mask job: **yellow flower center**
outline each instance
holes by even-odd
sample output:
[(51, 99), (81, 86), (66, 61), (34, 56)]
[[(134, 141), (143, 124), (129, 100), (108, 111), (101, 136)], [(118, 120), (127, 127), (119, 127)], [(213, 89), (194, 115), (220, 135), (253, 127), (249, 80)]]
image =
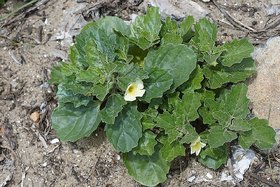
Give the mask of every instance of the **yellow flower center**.
[(193, 146), (192, 144), (193, 151), (194, 149), (195, 151), (200, 149), (201, 147), (201, 143), (200, 142), (196, 142)]
[(133, 83), (128, 87), (128, 93), (130, 94), (134, 94), (136, 91), (137, 85)]

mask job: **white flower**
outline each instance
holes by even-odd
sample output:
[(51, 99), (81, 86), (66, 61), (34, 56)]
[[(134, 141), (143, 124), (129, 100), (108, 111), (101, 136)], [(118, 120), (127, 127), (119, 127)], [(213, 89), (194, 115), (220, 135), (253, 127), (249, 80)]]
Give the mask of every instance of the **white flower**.
[(139, 79), (138, 79), (134, 82), (130, 83), (126, 90), (124, 97), (125, 100), (128, 101), (132, 101), (136, 100), (136, 97), (142, 97), (144, 95), (145, 91), (143, 83), (143, 81)]
[(206, 144), (201, 142), (200, 139), (200, 137), (199, 137), (194, 141), (192, 142), (190, 146), (191, 148), (191, 154), (196, 153), (196, 156), (198, 156), (202, 148), (203, 148), (207, 145)]

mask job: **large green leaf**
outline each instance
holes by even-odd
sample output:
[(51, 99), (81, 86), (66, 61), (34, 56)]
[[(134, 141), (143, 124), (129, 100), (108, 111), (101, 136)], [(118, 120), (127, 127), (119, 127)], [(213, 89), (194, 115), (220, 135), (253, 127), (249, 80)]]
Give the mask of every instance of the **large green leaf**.
[(155, 122), (158, 114), (158, 111), (157, 110), (150, 107), (151, 108), (149, 108), (143, 113), (141, 114), (143, 114), (142, 123), (143, 127), (143, 131), (148, 129), (152, 129), (156, 126)]
[(101, 120), (100, 121), (99, 108), (99, 103), (97, 102), (90, 102), (86, 106), (82, 106), (75, 108), (72, 103), (67, 103), (63, 105), (56, 108), (53, 112), (51, 117), (52, 123), (53, 128), (55, 129), (59, 137), (62, 141), (69, 141), (73, 142), (84, 137), (88, 137), (98, 126)]
[(116, 150), (119, 151), (124, 152), (128, 152), (138, 145), (138, 141), (142, 136), (142, 126), (141, 122), (142, 114), (138, 111), (136, 106), (132, 105), (126, 105), (116, 118), (114, 124), (110, 125), (107, 124), (105, 128), (107, 138), (113, 145)]
[(164, 159), (169, 162), (170, 162), (179, 156), (185, 156), (185, 148), (182, 143), (181, 143), (178, 141), (176, 141), (172, 143), (170, 143), (167, 137), (164, 137), (160, 139), (160, 141), (163, 145), (161, 149), (160, 148), (160, 152), (163, 158)]
[(198, 109), (201, 105), (200, 99), (201, 101), (201, 96), (199, 93), (195, 92), (194, 93), (189, 91), (185, 91), (181, 102), (183, 103), (178, 103), (178, 105), (175, 110), (177, 113), (185, 115), (184, 116), (186, 121), (189, 122), (196, 120), (198, 117), (199, 119)]
[(170, 167), (170, 163), (163, 159), (160, 153), (159, 154), (159, 149), (157, 148), (152, 156), (144, 156), (137, 154), (133, 154), (133, 152), (129, 152), (124, 154), (123, 156), (123, 160), (128, 172), (133, 178), (135, 180), (143, 185), (148, 186), (155, 186), (160, 183), (164, 182), (166, 180), (166, 176), (168, 172)]
[(60, 63), (62, 64), (57, 65), (52, 68), (51, 74), (49, 82), (53, 84), (59, 84), (63, 82), (67, 82), (71, 76), (72, 76), (77, 68), (72, 64), (64, 63)]
[(199, 156), (199, 157), (198, 161), (204, 165), (215, 170), (219, 168), (223, 164), (225, 164), (228, 158), (228, 155), (227, 146), (225, 145), (217, 148), (207, 148), (202, 150)]
[(76, 108), (82, 106), (82, 105), (86, 106), (92, 99), (91, 97), (87, 97), (79, 94), (75, 94), (71, 91), (65, 89), (65, 87), (61, 84), (58, 85), (58, 90), (56, 94), (56, 95), (58, 98), (60, 105), (63, 104), (68, 103), (72, 103)]
[(183, 132), (179, 132), (184, 130), (180, 130), (183, 129), (183, 121), (178, 122), (178, 121), (175, 116), (176, 115), (172, 115), (167, 112), (165, 112), (157, 117), (157, 126), (163, 129), (164, 130), (166, 135), (168, 135), (170, 143), (171, 143), (179, 138), (183, 136)]
[(118, 94), (112, 94), (108, 99), (105, 107), (101, 112), (101, 117), (102, 121), (106, 123), (107, 124), (114, 124), (115, 120), (119, 113), (123, 108), (123, 107), (126, 103), (123, 97)]
[(145, 80), (144, 83), (146, 91), (145, 95), (143, 96), (143, 100), (149, 102), (154, 98), (161, 98), (164, 92), (168, 90), (173, 83), (173, 78), (169, 73), (164, 70), (160, 69), (152, 69), (150, 70), (149, 71), (149, 79)]
[(159, 33), (162, 25), (161, 21), (161, 17), (159, 13), (159, 8), (154, 7), (150, 7), (147, 11), (146, 15), (137, 16), (135, 20), (132, 22), (131, 27), (131, 33), (129, 37), (134, 43), (144, 50), (149, 48), (155, 44), (159, 42)]
[(233, 83), (237, 83), (245, 80), (256, 72), (256, 69), (255, 64), (252, 58), (245, 58), (238, 64), (234, 64), (233, 66), (229, 67), (225, 67), (217, 68), (213, 69), (206, 67), (202, 70), (207, 79), (209, 88), (214, 89), (221, 87), (222, 87), (223, 84), (231, 82)]
[(233, 65), (234, 64), (240, 63), (244, 58), (246, 58), (250, 57), (252, 52), (254, 51), (254, 47), (253, 46), (249, 41), (245, 39), (237, 40), (236, 39), (232, 41), (225, 44), (224, 46), (226, 50), (226, 51), (222, 56), (222, 62), (221, 60), (222, 65), (229, 67)]
[(198, 45), (200, 51), (209, 53), (210, 54), (215, 45), (217, 34), (217, 26), (205, 18), (201, 19), (194, 25), (194, 26), (196, 33), (195, 37), (193, 39), (195, 43), (195, 45)]
[(181, 37), (185, 38), (188, 32), (192, 30), (191, 29), (194, 23), (194, 17), (192, 16), (187, 16), (189, 17), (184, 18), (180, 25), (180, 29), (179, 27), (178, 31)]
[(249, 131), (253, 128), (251, 128), (248, 121), (247, 120), (237, 119), (233, 119), (231, 125), (230, 124), (229, 129), (237, 132), (244, 132)]
[(217, 148), (223, 145), (228, 142), (230, 142), (235, 139), (237, 138), (237, 137), (236, 133), (231, 131), (225, 130), (218, 126), (214, 126), (216, 127), (212, 127), (209, 132), (210, 132), (207, 138), (209, 146), (212, 148)]
[(202, 117), (204, 122), (207, 124), (214, 124), (215, 122), (219, 122), (219, 125), (223, 128), (228, 128), (234, 130), (233, 128), (238, 128), (231, 125), (235, 125), (233, 120), (244, 120), (249, 113), (249, 111), (248, 107), (249, 101), (247, 97), (246, 98), (247, 90), (247, 86), (244, 84), (237, 84), (239, 85), (235, 85), (229, 90), (225, 90), (220, 96), (220, 97), (215, 100), (213, 99), (215, 98), (205, 98), (203, 107), (199, 109), (199, 112)]
[(98, 20), (98, 21), (87, 24), (76, 38), (76, 44), (71, 48), (70, 59), (74, 62), (81, 64), (87, 65), (91, 64), (97, 66), (101, 66), (105, 63), (114, 61), (118, 55), (117, 51), (121, 51), (126, 54), (129, 44), (127, 39), (116, 33), (115, 30), (125, 34), (130, 34), (130, 30), (129, 26), (124, 21), (119, 18), (115, 17), (106, 17)]
[(179, 86), (188, 80), (190, 75), (192, 72), (196, 67), (196, 55), (193, 51), (192, 49), (185, 45), (181, 44), (167, 44), (157, 49), (159, 50), (149, 52), (146, 58), (145, 59), (144, 69), (148, 71), (149, 69), (156, 68), (162, 69), (167, 71), (171, 75), (173, 76), (174, 83), (171, 88), (174, 90)]
[(202, 86), (201, 83), (203, 80), (204, 79), (202, 70), (199, 66), (191, 73), (190, 78), (188, 81), (181, 86), (179, 88), (180, 91), (185, 91), (183, 90), (188, 89), (189, 91), (193, 91), (196, 90), (201, 89)]
[(165, 134), (168, 135), (168, 139), (169, 143), (171, 143), (177, 140), (180, 140), (180, 142), (185, 143), (189, 143), (194, 140), (198, 136), (197, 133), (193, 127), (189, 124), (188, 117), (181, 114), (175, 115), (177, 114), (171, 114), (167, 112), (164, 112), (164, 113), (158, 116), (156, 120), (157, 122), (157, 126), (164, 130)]
[(145, 131), (143, 135), (140, 139), (139, 141), (139, 145), (133, 150), (134, 152), (139, 154), (142, 155), (146, 155), (148, 156), (153, 154), (154, 153), (154, 149), (158, 142), (155, 140), (156, 136), (157, 135), (150, 131)]
[(249, 120), (250, 127), (252, 128), (252, 131), (242, 133), (239, 137), (239, 143), (242, 147), (247, 148), (248, 148), (253, 144), (254, 144), (260, 149), (264, 150), (271, 149), (272, 147), (275, 143), (276, 142), (275, 137), (276, 134), (273, 128), (268, 125), (268, 121), (263, 119), (253, 118), (255, 119)]
[(246, 85), (244, 83), (232, 86), (231, 90), (229, 90), (225, 91), (223, 95), (221, 95), (221, 101), (217, 101), (220, 103), (219, 108), (217, 111), (212, 111), (213, 113), (214, 118), (218, 120), (221, 126), (228, 127), (232, 124), (232, 120), (235, 118), (241, 119), (245, 119), (248, 114), (249, 114), (249, 108), (248, 110), (249, 101), (247, 97), (246, 98), (247, 90), (248, 89)]

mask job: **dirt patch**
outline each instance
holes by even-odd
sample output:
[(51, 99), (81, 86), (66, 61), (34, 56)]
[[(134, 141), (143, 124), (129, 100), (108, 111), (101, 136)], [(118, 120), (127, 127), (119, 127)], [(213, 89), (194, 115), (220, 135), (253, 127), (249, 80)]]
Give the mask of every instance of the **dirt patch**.
[[(66, 0), (60, 1), (48, 0), (34, 5), (32, 9), (8, 20), (0, 31), (0, 161), (0, 186), (113, 186), (141, 186), (135, 182), (128, 175), (118, 154), (107, 141), (101, 127), (89, 138), (73, 143), (66, 143), (58, 142), (55, 132), (51, 129), (50, 118), (51, 112), (57, 103), (54, 97), (54, 88), (47, 83), (51, 67), (60, 61), (67, 58), (68, 48), (75, 35), (84, 24), (103, 15), (116, 15), (128, 20), (130, 14), (143, 11), (140, 1), (105, 0), (101, 1), (76, 1)], [(168, 181), (161, 186), (229, 186), (233, 184), (220, 181), (221, 171), (215, 172), (205, 168), (192, 158), (188, 161), (182, 159), (175, 165), (181, 167), (175, 167), (168, 176)], [(234, 17), (243, 23), (255, 29), (261, 30), (267, 21), (276, 18), (266, 16), (266, 3), (252, 0), (242, 2), (238, 1), (217, 1), (220, 5)], [(280, 157), (279, 148), (274, 150), (274, 155), (260, 154), (260, 161), (252, 171), (253, 175), (245, 176), (245, 180), (242, 185), (251, 185), (256, 183), (269, 186), (279, 183), (280, 178), (279, 173), (280, 165), (276, 158)], [(200, 5), (209, 9), (214, 20), (219, 20), (219, 38), (221, 42), (247, 36), (255, 43), (265, 42), (268, 37), (273, 36), (274, 32), (257, 34), (247, 30), (239, 29), (235, 27), (229, 28), (226, 18), (222, 16), (221, 11), (212, 3), (205, 3), (197, 1)], [(197, 177), (206, 175), (210, 173), (213, 178), (205, 180), (201, 180), (200, 184), (187, 180), (194, 175)], [(40, 120), (36, 123), (30, 119), (30, 113), (39, 112)], [(4, 14), (11, 3), (0, 9), (0, 13)], [(257, 20), (257, 24), (252, 23)], [(272, 184), (267, 184), (268, 180)]]

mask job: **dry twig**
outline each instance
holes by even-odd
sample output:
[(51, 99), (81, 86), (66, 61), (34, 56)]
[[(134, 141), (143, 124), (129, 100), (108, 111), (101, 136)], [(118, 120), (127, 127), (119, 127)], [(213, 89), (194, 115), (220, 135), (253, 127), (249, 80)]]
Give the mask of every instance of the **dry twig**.
[(233, 25), (238, 28), (242, 30), (248, 30), (254, 32), (260, 32), (244, 24), (236, 19), (232, 16), (226, 11), (222, 8), (221, 7), (216, 1), (217, 0), (212, 0), (212, 1), (217, 8), (222, 12), (220, 13), (223, 13), (226, 19)]

